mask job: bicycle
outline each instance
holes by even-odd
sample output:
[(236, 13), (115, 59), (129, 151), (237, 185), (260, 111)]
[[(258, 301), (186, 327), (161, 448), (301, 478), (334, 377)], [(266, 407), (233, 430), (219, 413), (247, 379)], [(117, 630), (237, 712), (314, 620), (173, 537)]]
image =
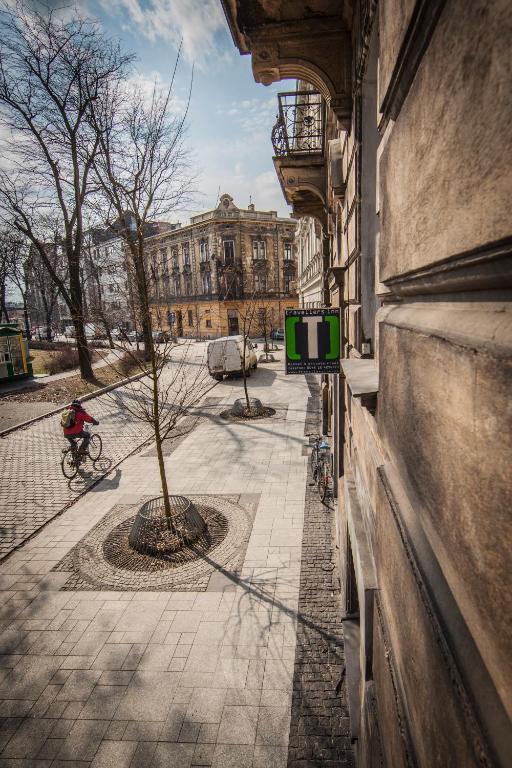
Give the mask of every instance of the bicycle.
[(317, 483), (318, 477), (318, 469), (322, 455), (322, 451), (329, 448), (329, 444), (324, 441), (322, 437), (318, 436), (314, 439), (311, 457), (312, 474), (314, 482)]
[[(84, 463), (87, 457), (94, 463), (99, 460), (102, 452), (102, 439), (98, 434), (93, 433), (90, 438), (87, 453), (82, 451), (83, 439), (78, 447), (78, 438), (72, 438), (69, 446), (62, 450), (61, 468), (65, 477), (70, 480), (76, 476), (82, 463)], [(90, 432), (90, 426), (84, 425), (84, 431)]]
[(331, 457), (329, 444), (323, 441), (318, 441), (316, 448), (316, 480), (319, 493), (322, 503), (328, 498), (333, 498), (334, 483), (332, 473)]

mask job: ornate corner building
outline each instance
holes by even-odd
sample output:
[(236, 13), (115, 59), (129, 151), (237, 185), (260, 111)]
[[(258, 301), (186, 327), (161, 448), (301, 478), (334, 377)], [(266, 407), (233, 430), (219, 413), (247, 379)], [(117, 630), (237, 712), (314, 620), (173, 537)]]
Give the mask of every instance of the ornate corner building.
[[(342, 374), (326, 380), (324, 424), (332, 436), (344, 607), (343, 616), (352, 737), (358, 767), (469, 768), (510, 765), (512, 700), (511, 461), (512, 246), (510, 208), (512, 189), (511, 3), (452, 0), (221, 0), (235, 45), (242, 54), (251, 56), (255, 80), (264, 84), (295, 78), (297, 86), (278, 95), (278, 120), (272, 132), (277, 177), (298, 221), (300, 299), (339, 307), (342, 315)], [(314, 226), (314, 261), (300, 262), (300, 251)]]
[(205, 339), (239, 334), (249, 313), (254, 315), (250, 335), (257, 336), (263, 333), (262, 325), (266, 323), (268, 330), (284, 327), (284, 310), (298, 306), (296, 285), (297, 261), (295, 242), (296, 220), (278, 217), (276, 211), (257, 211), (252, 203), (246, 210), (238, 208), (229, 194), (222, 194), (215, 209), (193, 217), (188, 224), (148, 238), (146, 248), (152, 293), (151, 306), (155, 327), (165, 329), (174, 325), (179, 336)]

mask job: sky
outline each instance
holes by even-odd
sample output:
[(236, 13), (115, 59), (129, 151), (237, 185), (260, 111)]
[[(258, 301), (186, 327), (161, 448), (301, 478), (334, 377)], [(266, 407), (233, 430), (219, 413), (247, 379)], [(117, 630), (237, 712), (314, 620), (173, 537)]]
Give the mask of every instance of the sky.
[(286, 205), (272, 163), (271, 131), (277, 112), (277, 92), (292, 89), (292, 83), (278, 83), (268, 87), (255, 83), (252, 74), (250, 56), (241, 56), (233, 43), (219, 0), (84, 0), (77, 3), (83, 15), (96, 17), (107, 33), (120, 39), (124, 48), (137, 55), (135, 78), (143, 88), (151, 89), (155, 80), (163, 85), (170, 80), (179, 46), (182, 40), (176, 95), (179, 103), (186, 103), (193, 65), (194, 73), (189, 119), (188, 143), (193, 155), (197, 179), (198, 198), (194, 210), (183, 212), (179, 217), (184, 224), (189, 216), (214, 207), (219, 194), (229, 193), (239, 207), (247, 207), (251, 199), (258, 210), (277, 210), (280, 215), (289, 216), (292, 210)]

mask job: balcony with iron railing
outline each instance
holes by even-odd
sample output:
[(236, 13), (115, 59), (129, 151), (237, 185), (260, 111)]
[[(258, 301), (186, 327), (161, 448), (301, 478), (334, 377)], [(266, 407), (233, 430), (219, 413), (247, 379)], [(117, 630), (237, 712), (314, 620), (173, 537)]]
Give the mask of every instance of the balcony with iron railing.
[(325, 146), (325, 104), (320, 93), (313, 91), (302, 90), (278, 94), (278, 111), (277, 120), (272, 130), (272, 142), (275, 154), (273, 159), (276, 172), (286, 200), (293, 208), (293, 215), (299, 216), (313, 215), (324, 223), (325, 217), (326, 169)]
[(315, 154), (323, 154), (324, 146), (324, 129), (325, 107), (321, 94), (310, 91), (297, 91), (278, 94), (278, 112), (277, 121), (272, 130), (272, 139), (275, 155), (279, 157), (292, 155)]

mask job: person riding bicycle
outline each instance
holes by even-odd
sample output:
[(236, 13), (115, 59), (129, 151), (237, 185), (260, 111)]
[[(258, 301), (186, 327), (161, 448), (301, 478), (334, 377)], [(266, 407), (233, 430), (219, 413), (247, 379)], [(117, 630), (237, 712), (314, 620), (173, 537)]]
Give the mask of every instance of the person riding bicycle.
[(74, 400), (70, 405), (68, 411), (67, 425), (63, 425), (64, 435), (71, 443), (78, 438), (82, 438), (82, 442), (80, 448), (80, 455), (86, 454), (91, 436), (84, 428), (84, 423), (90, 423), (97, 426), (99, 422), (86, 412), (79, 400)]

